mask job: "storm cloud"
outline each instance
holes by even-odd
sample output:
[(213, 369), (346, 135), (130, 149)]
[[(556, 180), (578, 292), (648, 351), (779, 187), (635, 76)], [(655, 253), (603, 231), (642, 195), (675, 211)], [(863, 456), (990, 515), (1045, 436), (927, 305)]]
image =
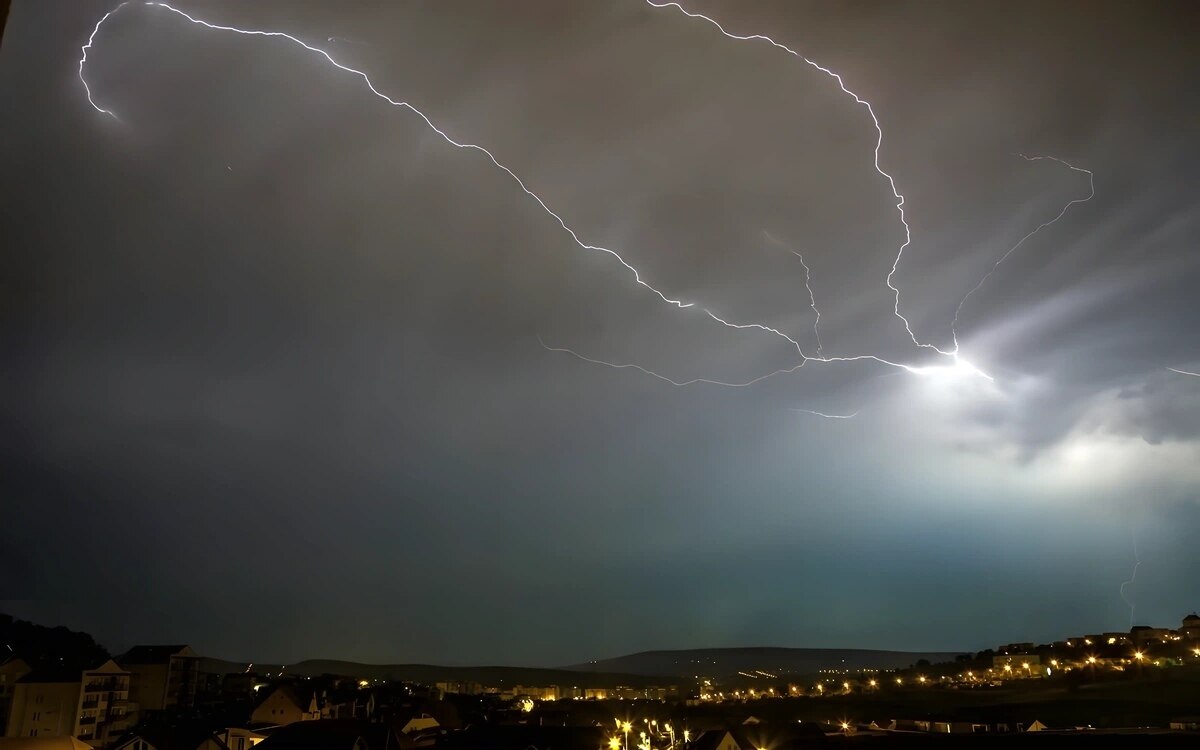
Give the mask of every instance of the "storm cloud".
[[(884, 134), (879, 161), (903, 195), (913, 239), (895, 270), (900, 309), (920, 340), (948, 350), (957, 304), (1020, 238), (1090, 190), (1086, 175), (1019, 155), (1050, 155), (1095, 172), (1095, 195), (1020, 246), (964, 304), (957, 329), (962, 356), (991, 380), (910, 341), (886, 281), (905, 236), (888, 183), (875, 169), (871, 115), (824, 74), (766, 44), (730, 40), (705, 23), (642, 3), (183, 3), (178, 7), (215, 23), (287, 32), (368, 73), (379, 90), (415, 105), (453, 138), (487, 147), (589, 243), (618, 250), (651, 285), (695, 307), (667, 305), (608, 254), (585, 250), (480, 152), (453, 148), (416, 116), (373, 97), (360, 80), (291, 42), (200, 28), (161, 8), (128, 5), (106, 22), (89, 53), (86, 78), (109, 118), (89, 105), (77, 73), (81, 46), (110, 5), (15, 2), (0, 52), (5, 258), (0, 374), (4, 511), (0, 545), (9, 610), (90, 630), (110, 645), (187, 640), (205, 654), (269, 661), (331, 655), (375, 661), (565, 663), (647, 648), (761, 644), (954, 649), (1125, 626), (1131, 613), (1119, 594), (1138, 537), (1144, 563), (1132, 593), (1138, 619), (1167, 624), (1200, 605), (1197, 555), (1184, 532), (1200, 526), (1200, 379), (1167, 369), (1200, 370), (1195, 123), (1200, 115), (1191, 5), (1102, 3), (906, 4), (687, 3), (739, 34), (765, 33), (838, 72), (876, 111)], [(636, 369), (599, 366), (546, 346), (683, 380), (746, 381), (800, 364), (794, 346), (769, 331), (723, 327), (702, 312), (779, 329), (816, 353), (805, 269), (793, 251), (804, 255), (826, 357), (869, 354), (927, 370), (919, 375), (872, 361), (812, 363), (743, 388), (669, 385)]]

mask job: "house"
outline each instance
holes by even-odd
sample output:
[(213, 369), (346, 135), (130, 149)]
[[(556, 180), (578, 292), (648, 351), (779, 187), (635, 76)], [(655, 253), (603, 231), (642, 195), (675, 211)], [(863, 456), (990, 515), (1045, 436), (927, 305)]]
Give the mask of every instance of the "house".
[(187, 645), (141, 645), (133, 648), (116, 660), (132, 674), (131, 687), (132, 698), (144, 716), (176, 706), (189, 707), (194, 706), (199, 674), (199, 656)]
[(316, 692), (310, 690), (304, 690), (290, 684), (276, 685), (253, 710), (250, 717), (250, 725), (286, 725), (298, 722), (322, 719)]
[(222, 742), (228, 750), (247, 750), (265, 739), (267, 735), (255, 731), (250, 729), (238, 727), (227, 727), (221, 735)]
[(1190, 716), (1171, 719), (1169, 725), (1170, 729), (1178, 731), (1196, 731), (1200, 730), (1200, 716)]
[(112, 750), (229, 750), (221, 738), (208, 725), (200, 723), (185, 723), (172, 725), (153, 725), (141, 727), (123, 737), (112, 746)]
[(1043, 723), (1036, 719), (1025, 728), (1024, 731), (1029, 732), (1047, 731), (1048, 727)]
[(67, 668), (50, 668), (33, 671), (18, 680), (13, 687), (10, 715), (5, 730), (6, 737), (75, 737), (95, 747), (106, 747), (132, 724), (135, 714), (128, 700), (130, 675), (111, 659), (94, 669), (80, 671)]

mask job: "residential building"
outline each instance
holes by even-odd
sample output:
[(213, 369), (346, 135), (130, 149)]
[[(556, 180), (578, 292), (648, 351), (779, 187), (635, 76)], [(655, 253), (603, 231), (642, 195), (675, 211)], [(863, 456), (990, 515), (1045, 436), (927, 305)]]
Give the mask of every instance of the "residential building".
[(145, 717), (174, 706), (189, 707), (194, 706), (199, 674), (199, 656), (187, 645), (168, 645), (144, 646), (135, 647), (118, 659), (119, 663), (132, 674), (131, 688), (133, 699)]
[(1180, 635), (1189, 640), (1200, 640), (1200, 615), (1194, 612), (1183, 618), (1181, 626), (1179, 630)]
[(39, 669), (19, 679), (14, 687), (5, 733), (5, 737), (72, 737), (74, 733), (77, 711), (80, 700), (81, 674), (74, 670)]
[(137, 706), (129, 701), (131, 674), (121, 668), (116, 662), (109, 660), (98, 668), (83, 673), (76, 731), (74, 736), (97, 747), (107, 747), (136, 721)]
[(97, 747), (106, 747), (132, 724), (136, 711), (128, 702), (130, 674), (110, 660), (95, 669), (82, 672), (68, 669), (35, 670), (17, 681), (14, 687), (9, 718), (5, 733), (6, 737), (75, 737)]
[(5, 736), (6, 725), (11, 707), (15, 682), (32, 671), (28, 663), (19, 658), (11, 658), (0, 663), (0, 737)]
[(1178, 639), (1178, 635), (1174, 630), (1167, 628), (1156, 628), (1148, 626), (1134, 626), (1130, 632), (1130, 636), (1137, 647), (1140, 648), (1150, 645), (1157, 645), (1170, 642)]

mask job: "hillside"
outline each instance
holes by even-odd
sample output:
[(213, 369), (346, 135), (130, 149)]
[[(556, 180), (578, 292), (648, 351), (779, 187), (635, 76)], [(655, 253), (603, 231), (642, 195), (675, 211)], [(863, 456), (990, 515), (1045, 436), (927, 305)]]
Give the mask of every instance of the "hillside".
[(818, 649), (761, 647), (757, 648), (734, 648), (650, 651), (570, 666), (566, 669), (582, 672), (613, 672), (644, 675), (667, 675), (690, 678), (696, 676), (730, 677), (740, 672), (752, 673), (759, 670), (775, 675), (808, 675), (827, 669), (846, 669), (852, 672), (861, 669), (890, 669), (907, 667), (922, 659), (935, 663), (953, 660), (957, 652), (912, 652), (859, 649)]

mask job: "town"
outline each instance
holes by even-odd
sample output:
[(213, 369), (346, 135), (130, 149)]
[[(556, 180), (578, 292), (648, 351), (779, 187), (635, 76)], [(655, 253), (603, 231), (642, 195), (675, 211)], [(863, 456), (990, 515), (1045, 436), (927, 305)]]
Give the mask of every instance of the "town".
[[(933, 735), (1021, 736), (1030, 733), (1079, 737), (1134, 733), (1160, 743), (1196, 739), (1200, 718), (1187, 711), (1200, 698), (1200, 616), (1192, 613), (1177, 628), (1133, 627), (1130, 631), (1084, 634), (1045, 644), (1013, 643), (935, 663), (923, 658), (905, 667), (883, 669), (840, 663), (805, 674), (783, 673), (777, 665), (735, 669), (727, 674), (707, 663), (708, 674), (645, 676), (546, 669), (558, 682), (531, 685), (513, 680), (537, 671), (434, 668), (442, 679), (415, 680), (380, 674), (392, 668), (317, 662), (264, 668), (203, 657), (187, 645), (139, 645), (111, 656), (87, 634), (0, 617), (6, 656), (0, 666), (0, 749), (59, 748), (114, 750), (233, 750), (314, 747), (378, 750), (388, 747), (517, 750), (772, 750), (862, 742), (866, 737), (887, 737), (893, 746)], [(317, 668), (347, 665), (345, 674)]]

